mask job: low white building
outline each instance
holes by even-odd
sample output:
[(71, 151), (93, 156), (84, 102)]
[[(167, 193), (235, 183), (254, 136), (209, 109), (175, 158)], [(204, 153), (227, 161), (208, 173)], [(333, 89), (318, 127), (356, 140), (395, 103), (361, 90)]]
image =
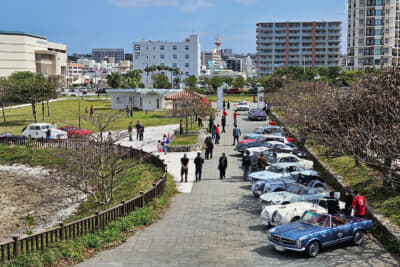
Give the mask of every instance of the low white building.
[(168, 103), (164, 99), (164, 97), (169, 95), (181, 91), (176, 89), (108, 89), (106, 91), (107, 95), (111, 96), (111, 103), (112, 109), (123, 110), (127, 107), (131, 107), (146, 111), (151, 111), (162, 110), (168, 108)]

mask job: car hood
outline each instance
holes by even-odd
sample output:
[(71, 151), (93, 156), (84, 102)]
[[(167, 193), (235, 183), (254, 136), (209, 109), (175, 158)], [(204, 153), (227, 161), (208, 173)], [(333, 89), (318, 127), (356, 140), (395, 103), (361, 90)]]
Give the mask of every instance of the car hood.
[(296, 239), (306, 235), (312, 234), (320, 231), (324, 229), (323, 227), (306, 224), (299, 222), (296, 223), (284, 224), (276, 227), (270, 230), (270, 233), (285, 238), (292, 240), (296, 240)]
[(251, 178), (259, 180), (265, 180), (277, 179), (283, 176), (279, 173), (276, 173), (268, 171), (262, 171), (260, 172), (251, 173), (249, 176)]
[(283, 192), (279, 192), (267, 193), (260, 196), (260, 199), (266, 202), (270, 202), (270, 201), (274, 202), (279, 201), (279, 203), (282, 203), (286, 201), (287, 200), (289, 201), (293, 199), (298, 195), (289, 192), (281, 191)]

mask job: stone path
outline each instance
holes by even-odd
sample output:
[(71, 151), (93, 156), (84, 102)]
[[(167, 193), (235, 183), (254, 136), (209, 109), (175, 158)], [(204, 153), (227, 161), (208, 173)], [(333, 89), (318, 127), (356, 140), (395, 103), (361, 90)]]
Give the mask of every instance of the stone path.
[[(227, 179), (222, 181), (218, 179), (217, 164), (217, 157), (205, 162), (203, 182), (194, 184), (191, 194), (179, 194), (173, 200), (170, 208), (160, 221), (135, 234), (125, 243), (115, 249), (102, 252), (78, 266), (94, 266), (98, 267), (121, 266), (308, 266), (398, 266), (399, 262), (383, 249), (381, 245), (373, 240), (369, 240), (365, 246), (358, 247), (347, 244), (323, 250), (316, 258), (310, 259), (302, 254), (291, 252), (280, 253), (275, 251), (271, 246), (266, 243), (265, 227), (262, 226), (259, 218), (260, 208), (258, 201), (254, 198), (249, 190), (250, 184), (242, 181), (242, 172), (240, 168), (240, 158), (233, 150), (231, 132), (232, 115), (229, 114), (227, 134), (222, 136), (221, 145), (217, 145), (215, 151), (216, 156), (224, 152), (228, 154), (228, 164)], [(249, 132), (261, 123), (246, 121), (244, 112), (239, 120), (239, 126)]]

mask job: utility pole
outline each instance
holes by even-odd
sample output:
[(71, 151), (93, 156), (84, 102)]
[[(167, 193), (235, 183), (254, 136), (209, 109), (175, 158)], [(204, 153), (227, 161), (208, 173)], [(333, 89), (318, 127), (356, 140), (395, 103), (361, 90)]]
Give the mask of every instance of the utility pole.
[(305, 56), (303, 56), (303, 66), (304, 68), (303, 79), (305, 82), (305, 75), (306, 71), (305, 62)]

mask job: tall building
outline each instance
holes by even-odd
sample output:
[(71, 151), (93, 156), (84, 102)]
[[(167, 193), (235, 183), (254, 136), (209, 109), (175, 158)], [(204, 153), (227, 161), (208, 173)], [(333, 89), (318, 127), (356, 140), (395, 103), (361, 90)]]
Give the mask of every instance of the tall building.
[(229, 69), (238, 72), (243, 72), (244, 70), (244, 59), (242, 58), (238, 58), (230, 57), (225, 60), (226, 64), (226, 69)]
[[(154, 41), (148, 40), (150, 41), (133, 42), (132, 48), (133, 50), (133, 69), (139, 69), (144, 70), (146, 67), (154, 65), (161, 65), (175, 68), (179, 68), (181, 79), (185, 79), (191, 75), (199, 76), (200, 72), (200, 50), (199, 35), (190, 35), (190, 37), (181, 42)], [(148, 85), (147, 75), (143, 75), (143, 82)], [(170, 78), (169, 73), (165, 74)], [(173, 76), (178, 75), (174, 73)]]
[(62, 87), (66, 85), (67, 65), (67, 46), (63, 44), (49, 42), (46, 37), (38, 35), (23, 32), (5, 31), (0, 31), (0, 76), (6, 77), (10, 75), (14, 72), (27, 71), (44, 74), (50, 81), (58, 87)]
[(399, 66), (400, 35), (399, 28), (400, 12), (399, 14), (400, 0), (348, 0), (348, 43), (347, 52), (348, 56), (346, 62), (347, 68), (352, 69), (362, 69), (374, 67), (376, 68), (394, 66)]
[(118, 64), (121, 60), (125, 60), (125, 53), (124, 49), (120, 48), (96, 48), (92, 49), (92, 59), (99, 63), (105, 60), (105, 59), (114, 58), (114, 62)]
[(341, 22), (336, 21), (330, 22), (283, 22), (257, 23), (257, 69), (258, 77), (262, 77), (273, 72), (277, 67), (302, 66), (314, 68), (319, 67), (339, 66), (340, 62), (341, 46)]

